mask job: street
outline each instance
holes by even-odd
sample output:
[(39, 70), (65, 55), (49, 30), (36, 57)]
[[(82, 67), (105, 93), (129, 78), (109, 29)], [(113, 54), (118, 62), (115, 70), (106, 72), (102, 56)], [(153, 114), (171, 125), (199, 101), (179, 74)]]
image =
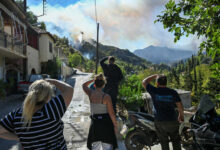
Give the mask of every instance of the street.
[[(89, 129), (90, 121), (90, 105), (89, 101), (88, 96), (85, 95), (82, 89), (82, 83), (88, 80), (92, 77), (92, 73), (85, 73), (78, 71), (77, 74), (67, 79), (67, 83), (74, 87), (74, 93), (73, 98), (62, 120), (63, 120), (64, 124), (64, 135), (66, 142), (68, 150), (88, 150), (87, 147), (87, 137)], [(13, 97), (9, 100), (0, 101), (0, 116), (1, 118), (8, 113), (14, 109), (22, 105), (23, 99), (22, 95), (18, 95), (21, 97), (15, 100), (14, 101)], [(0, 146), (1, 150), (20, 150), (19, 145), (19, 143), (15, 141), (9, 141), (1, 139), (0, 140)], [(118, 141), (119, 150), (126, 150), (123, 141)], [(152, 147), (152, 150), (160, 150), (160, 145), (156, 145)], [(17, 97), (19, 96), (15, 96), (15, 98)]]

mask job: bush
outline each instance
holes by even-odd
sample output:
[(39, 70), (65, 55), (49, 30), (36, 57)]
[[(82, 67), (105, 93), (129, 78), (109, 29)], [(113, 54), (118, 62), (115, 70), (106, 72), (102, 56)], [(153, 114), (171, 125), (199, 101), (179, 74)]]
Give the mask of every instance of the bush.
[(119, 89), (119, 100), (124, 101), (122, 102), (126, 105), (125, 106), (131, 109), (135, 109), (134, 108), (143, 106), (144, 101), (143, 101), (142, 97), (142, 93), (143, 89), (142, 87), (140, 78), (136, 75), (132, 75), (130, 76), (126, 76), (124, 80), (120, 86)]

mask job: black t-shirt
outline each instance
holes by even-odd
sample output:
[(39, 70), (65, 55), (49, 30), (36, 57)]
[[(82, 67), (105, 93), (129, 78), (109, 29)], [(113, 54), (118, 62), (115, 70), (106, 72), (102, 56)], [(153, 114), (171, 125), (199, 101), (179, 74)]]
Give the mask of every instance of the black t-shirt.
[(175, 110), (175, 105), (176, 102), (180, 102), (181, 100), (178, 94), (175, 90), (168, 88), (157, 88), (151, 85), (152, 84), (147, 84), (146, 88), (147, 90), (150, 94), (152, 98), (154, 107), (155, 120), (158, 121), (176, 121), (177, 119), (177, 114)]

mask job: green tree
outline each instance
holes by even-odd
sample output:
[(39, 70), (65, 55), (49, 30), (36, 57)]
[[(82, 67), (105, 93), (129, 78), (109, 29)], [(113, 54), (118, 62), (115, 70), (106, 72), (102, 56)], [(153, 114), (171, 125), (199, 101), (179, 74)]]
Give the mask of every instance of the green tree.
[(174, 0), (170, 0), (165, 6), (167, 10), (164, 10), (162, 15), (158, 15), (158, 19), (154, 22), (162, 22), (166, 30), (167, 28), (169, 32), (173, 32), (175, 37), (173, 42), (177, 42), (183, 35), (189, 36), (190, 34), (197, 35), (198, 38), (205, 37), (205, 39), (200, 45), (200, 52), (205, 50), (208, 55), (212, 57), (212, 62), (210, 68), (212, 72), (212, 78), (213, 78), (219, 82), (220, 78), (219, 73), (220, 75), (220, 29), (219, 25), (220, 19), (219, 20), (220, 10), (220, 0), (180, 0), (175, 2)]
[(78, 53), (73, 53), (75, 54), (70, 54), (69, 57), (69, 63), (71, 67), (77, 67), (81, 64), (82, 60), (82, 56)]
[(196, 96), (198, 96), (197, 89), (198, 89), (197, 86), (197, 79), (196, 68), (196, 64), (194, 56), (192, 54), (192, 61), (193, 71), (194, 77), (193, 81), (194, 85), (193, 84), (194, 88), (194, 92)]
[(183, 75), (184, 81), (184, 88), (187, 90), (191, 91), (193, 86), (192, 81), (193, 81), (192, 78), (190, 71), (190, 65), (188, 65), (188, 67), (186, 69), (184, 76)]
[(45, 30), (46, 30), (46, 24), (43, 22), (42, 21), (39, 28)]

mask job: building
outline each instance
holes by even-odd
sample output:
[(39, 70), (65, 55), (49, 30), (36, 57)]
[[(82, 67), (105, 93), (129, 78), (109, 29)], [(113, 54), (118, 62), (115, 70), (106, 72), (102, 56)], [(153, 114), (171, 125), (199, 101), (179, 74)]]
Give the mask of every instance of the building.
[(26, 66), (26, 61), (27, 57), (26, 50), (28, 40), (27, 39), (27, 27), (25, 23), (26, 17), (26, 16), (22, 9), (20, 9), (14, 1), (10, 0), (1, 0), (0, 3), (0, 80), (9, 81), (13, 80), (14, 86), (14, 88), (16, 88), (16, 84), (19, 80), (24, 79), (25, 79), (27, 73)]
[(40, 62), (43, 63), (48, 62), (48, 61), (53, 59), (54, 57), (54, 44), (55, 40), (52, 35), (48, 32), (44, 30), (37, 28), (35, 28), (37, 31), (39, 35), (39, 47), (40, 51), (39, 52), (40, 58)]
[(39, 41), (39, 34), (37, 30), (30, 25), (28, 25), (27, 29), (28, 37), (27, 54), (27, 77), (31, 74), (40, 74), (41, 72), (41, 65), (40, 58)]

